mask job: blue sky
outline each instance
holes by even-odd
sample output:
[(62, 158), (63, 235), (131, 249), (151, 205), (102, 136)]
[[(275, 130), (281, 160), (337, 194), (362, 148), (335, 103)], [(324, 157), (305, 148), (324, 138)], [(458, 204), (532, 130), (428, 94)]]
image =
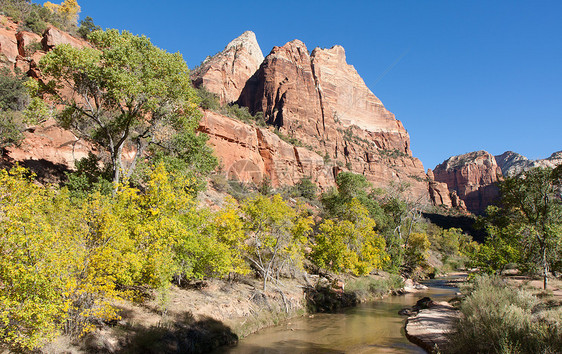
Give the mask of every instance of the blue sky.
[(295, 38), (302, 40), (310, 51), (316, 47), (330, 47), (338, 43), (346, 49), (348, 64), (353, 64), (368, 86), (403, 123), (410, 134), (413, 154), (422, 160), (425, 168), (432, 168), (450, 156), (483, 149), (495, 155), (511, 149), (533, 159), (546, 157), (562, 148), (562, 1), (442, 1), (438, 0), (336, 1), (216, 1), (141, 1), (78, 0), (82, 10), (81, 17), (90, 16), (104, 28), (126, 29), (136, 34), (145, 34), (158, 46), (172, 52), (181, 52), (190, 67), (196, 66), (207, 56), (221, 51), (228, 42), (246, 30), (254, 31), (265, 56), (276, 45), (282, 45)]

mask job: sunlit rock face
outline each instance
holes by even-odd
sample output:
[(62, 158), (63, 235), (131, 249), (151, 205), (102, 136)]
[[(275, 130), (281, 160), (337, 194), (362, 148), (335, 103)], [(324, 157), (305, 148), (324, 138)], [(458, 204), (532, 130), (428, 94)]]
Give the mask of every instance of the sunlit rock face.
[[(257, 70), (247, 81), (236, 103), (249, 108), (253, 114), (261, 113), (269, 125), (279, 130), (281, 134), (300, 142), (300, 155), (311, 159), (310, 163), (302, 158), (296, 164), (321, 165), (311, 169), (318, 172), (327, 186), (333, 186), (337, 173), (348, 170), (365, 175), (375, 186), (385, 188), (393, 185), (408, 184), (407, 193), (424, 202), (430, 202), (429, 185), (422, 163), (411, 155), (409, 136), (403, 126), (369, 89), (353, 67), (347, 63), (344, 49), (340, 45), (327, 49), (316, 49), (310, 53), (303, 41), (293, 40), (282, 46), (274, 47), (265, 58)], [(206, 86), (209, 90), (222, 97), (222, 86), (216, 89)], [(450, 198), (443, 198), (440, 203), (451, 207)], [(442, 185), (441, 191), (445, 196), (450, 193)], [(271, 160), (276, 162), (276, 154), (272, 154)], [(289, 184), (291, 179), (285, 179)]]
[(223, 104), (232, 102), (237, 100), (246, 83), (257, 70), (264, 59), (263, 55), (254, 33), (250, 31), (247, 31), (229, 43), (223, 51), (211, 57), (209, 57), (198, 67), (191, 74), (194, 85), (198, 87), (203, 86), (208, 90), (218, 95), (220, 100)]
[(562, 164), (562, 151), (555, 152), (549, 157), (545, 159), (531, 160), (520, 154), (511, 151), (507, 151), (500, 155), (494, 156), (501, 169), (504, 176), (511, 177), (528, 170), (537, 167), (547, 167), (554, 168)]

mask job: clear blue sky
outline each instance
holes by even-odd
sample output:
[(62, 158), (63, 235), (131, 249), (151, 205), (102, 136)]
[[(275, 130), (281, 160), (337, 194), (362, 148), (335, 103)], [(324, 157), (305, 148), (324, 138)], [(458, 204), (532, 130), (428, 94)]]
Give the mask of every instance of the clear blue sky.
[(104, 28), (126, 29), (136, 34), (145, 34), (158, 46), (172, 52), (181, 52), (190, 67), (196, 66), (207, 56), (221, 51), (228, 42), (246, 30), (254, 31), (265, 56), (276, 45), (282, 45), (295, 38), (302, 40), (309, 49), (342, 45), (346, 50), (348, 63), (353, 64), (368, 86), (403, 123), (410, 134), (413, 154), (422, 160), (425, 168), (432, 168), (450, 156), (482, 149), (495, 154), (513, 150), (533, 159), (546, 157), (562, 148), (562, 1), (442, 1), (438, 0), (336, 1), (227, 1), (205, 0), (201, 1), (79, 0), (82, 10), (81, 17), (90, 16)]

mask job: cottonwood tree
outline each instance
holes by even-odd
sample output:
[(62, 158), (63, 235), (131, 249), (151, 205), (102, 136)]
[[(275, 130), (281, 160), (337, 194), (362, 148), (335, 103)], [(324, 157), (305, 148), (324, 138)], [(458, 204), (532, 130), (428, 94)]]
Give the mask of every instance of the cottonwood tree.
[(527, 259), (538, 259), (543, 272), (543, 285), (545, 290), (548, 283), (549, 261), (549, 253), (554, 251), (562, 236), (562, 202), (560, 196), (561, 179), (560, 174), (560, 168), (553, 170), (549, 168), (535, 168), (514, 177), (507, 178), (499, 184), (501, 195), (501, 211), (510, 221), (510, 228), (516, 232), (519, 237), (519, 245), (525, 247), (525, 251), (531, 255)]
[[(199, 115), (196, 92), (191, 86), (188, 68), (180, 53), (171, 54), (154, 46), (146, 36), (135, 36), (126, 31), (120, 32), (113, 29), (105, 31), (95, 31), (88, 36), (94, 47), (76, 48), (66, 45), (59, 45), (42, 58), (39, 65), (47, 81), (36, 84), (35, 91), (63, 108), (58, 117), (63, 126), (71, 129), (78, 135), (98, 144), (101, 149), (109, 152), (113, 183), (117, 185), (123, 177), (131, 176), (139, 160), (149, 146), (162, 149), (182, 160), (208, 168), (214, 165), (204, 157), (212, 155), (205, 145), (205, 138), (195, 133)], [(124, 149), (134, 153), (124, 161)]]
[(263, 291), (267, 290), (268, 279), (273, 279), (273, 275), (280, 272), (285, 266), (292, 262), (299, 265), (304, 255), (303, 246), (312, 230), (311, 226), (313, 222), (311, 217), (306, 215), (301, 208), (291, 208), (278, 194), (271, 197), (258, 195), (245, 201), (241, 207), (244, 216), (246, 233), (248, 240), (245, 249), (246, 257), (263, 279)]

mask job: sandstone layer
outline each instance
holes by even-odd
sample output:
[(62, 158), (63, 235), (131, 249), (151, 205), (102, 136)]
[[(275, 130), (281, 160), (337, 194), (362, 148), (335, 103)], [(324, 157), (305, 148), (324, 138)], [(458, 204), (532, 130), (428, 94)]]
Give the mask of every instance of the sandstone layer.
[(250, 31), (246, 31), (240, 36), (229, 43), (223, 51), (212, 57), (208, 57), (198, 68), (194, 69), (191, 75), (195, 86), (199, 87), (203, 86), (210, 91), (217, 94), (222, 104), (230, 103), (238, 100), (239, 96), (247, 81), (258, 69), (264, 58), (254, 33)]
[(208, 134), (210, 143), (220, 160), (221, 168), (226, 174), (229, 179), (251, 182), (259, 185), (265, 177), (269, 177), (273, 186), (292, 185), (298, 182), (302, 177), (309, 177), (321, 186), (326, 187), (333, 184), (334, 177), (333, 170), (324, 164), (323, 157), (302, 147), (296, 147), (282, 140), (274, 133), (267, 128), (254, 127), (210, 111), (204, 111), (204, 117), (200, 123), (200, 131)]
[(489, 205), (495, 201), (499, 194), (498, 187), (494, 184), (501, 179), (502, 175), (501, 170), (494, 157), (488, 152), (482, 150), (452, 157), (436, 167), (433, 172), (435, 177), (435, 181), (446, 183), (450, 191), (455, 191), (458, 195), (466, 204), (467, 209), (474, 213), (480, 213)]

